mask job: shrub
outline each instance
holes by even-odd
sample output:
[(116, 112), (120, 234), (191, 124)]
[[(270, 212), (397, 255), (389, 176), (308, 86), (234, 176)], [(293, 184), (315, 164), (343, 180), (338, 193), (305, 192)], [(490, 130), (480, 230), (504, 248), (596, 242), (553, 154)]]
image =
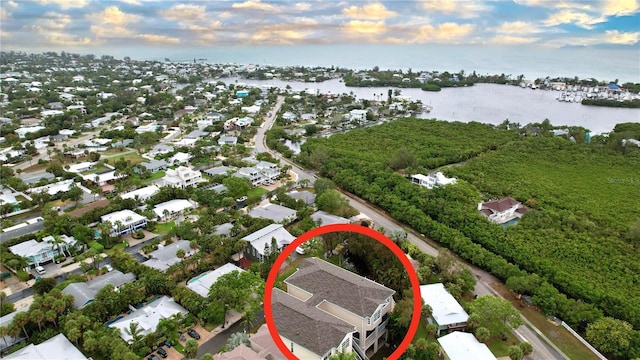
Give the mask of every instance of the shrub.
[(88, 245), (90, 245), (88, 246), (95, 249), (100, 253), (104, 251), (105, 247), (100, 243), (94, 240), (95, 241), (91, 241)]
[(27, 272), (23, 270), (18, 270), (17, 273), (17, 275), (21, 282), (22, 281), (27, 281), (30, 279), (31, 275)]

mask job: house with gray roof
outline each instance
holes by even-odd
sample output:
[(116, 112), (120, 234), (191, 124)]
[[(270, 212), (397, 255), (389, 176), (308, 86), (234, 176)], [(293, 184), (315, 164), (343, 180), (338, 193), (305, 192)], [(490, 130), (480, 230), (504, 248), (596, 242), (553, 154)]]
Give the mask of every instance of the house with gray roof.
[(188, 134), (184, 136), (184, 138), (189, 139), (199, 139), (206, 136), (210, 134), (211, 133), (201, 130), (193, 130)]
[(316, 307), (300, 300), (293, 296), (279, 289), (274, 289), (272, 295), (272, 306), (273, 318), (281, 338), (285, 344), (289, 345), (292, 353), (299, 359), (326, 359), (332, 355), (340, 352), (349, 353), (353, 352), (353, 335), (356, 331), (355, 326)]
[(277, 223), (283, 224), (287, 224), (295, 220), (297, 212), (295, 210), (276, 204), (269, 203), (253, 209), (249, 211), (248, 215), (254, 218), (260, 218), (258, 217), (269, 219)]
[[(26, 339), (21, 332), (15, 339), (13, 336), (8, 335), (0, 336), (0, 353), (3, 353), (14, 345), (22, 342)], [(28, 310), (28, 308), (21, 308), (4, 316), (0, 317), (0, 327), (4, 327), (8, 326), (12, 322), (15, 315), (21, 312)]]
[(278, 249), (280, 249), (289, 244), (296, 238), (288, 232), (281, 224), (271, 224), (266, 227), (244, 237), (243, 240), (247, 241), (248, 245), (245, 249), (245, 254), (261, 262), (264, 259), (266, 247), (270, 247), (274, 238)]
[(142, 263), (143, 265), (154, 268), (163, 272), (167, 270), (171, 266), (183, 260), (177, 256), (177, 252), (180, 248), (185, 251), (185, 258), (192, 256), (195, 252), (195, 250), (190, 248), (190, 242), (186, 240), (180, 240), (167, 246), (163, 246), (154, 251), (149, 254), (150, 259)]
[(87, 360), (87, 358), (67, 339), (65, 335), (61, 333), (37, 345), (31, 344), (11, 354), (4, 357), (4, 359), (19, 360), (39, 360), (62, 359)]
[(222, 166), (218, 166), (203, 171), (205, 174), (210, 176), (225, 175), (225, 176), (238, 170), (234, 167)]
[(137, 278), (132, 272), (125, 274), (117, 270), (114, 270), (105, 274), (95, 278), (87, 282), (74, 283), (70, 284), (62, 290), (63, 293), (73, 295), (74, 297), (74, 306), (76, 309), (80, 309), (93, 301), (98, 291), (108, 284), (113, 285), (116, 289), (125, 284), (133, 281)]
[(339, 216), (337, 216), (321, 210), (314, 212), (310, 217), (313, 221), (320, 225), (341, 224), (346, 224), (350, 223), (350, 220)]
[[(381, 346), (387, 341), (388, 333), (386, 328), (388, 321), (388, 314), (392, 311), (395, 304), (393, 297), (395, 291), (373, 281), (363, 277), (318, 258), (307, 258), (302, 261), (295, 273), (290, 276), (284, 281), (286, 285), (288, 294), (310, 307), (314, 307), (348, 323), (354, 327), (352, 348), (361, 358), (365, 359), (376, 353)], [(279, 332), (284, 331), (277, 321)]]
[(151, 159), (151, 160), (137, 164), (133, 167), (134, 172), (138, 174), (142, 173), (141, 167), (145, 167), (146, 171), (151, 173), (155, 173), (159, 171), (166, 170), (170, 165), (164, 160), (159, 160)]
[(225, 223), (216, 226), (214, 231), (211, 235), (222, 236), (230, 236), (231, 232), (232, 229), (234, 225), (231, 223)]
[[(38, 242), (34, 239), (11, 246), (9, 249), (13, 254), (21, 256), (27, 259), (27, 264), (31, 266), (39, 266), (53, 261), (57, 255), (61, 255), (58, 250), (58, 246), (53, 244), (54, 236), (47, 236), (40, 242)], [(77, 242), (74, 236), (60, 235), (60, 238), (63, 242), (59, 244), (62, 252), (68, 251), (68, 249), (75, 246)]]
[(234, 136), (221, 135), (219, 139), (218, 140), (218, 144), (221, 145), (226, 145), (224, 144), (231, 145), (236, 145), (237, 143), (238, 138)]
[(296, 200), (302, 200), (305, 204), (309, 205), (313, 205), (315, 202), (316, 197), (314, 193), (311, 192), (306, 190), (302, 191), (293, 190), (293, 191), (286, 193), (289, 196)]

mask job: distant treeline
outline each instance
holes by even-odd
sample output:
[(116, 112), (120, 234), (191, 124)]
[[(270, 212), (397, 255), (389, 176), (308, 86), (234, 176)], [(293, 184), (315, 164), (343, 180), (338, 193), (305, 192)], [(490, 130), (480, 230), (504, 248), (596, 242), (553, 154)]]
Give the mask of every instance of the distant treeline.
[(629, 108), (640, 108), (640, 99), (629, 100), (623, 101), (604, 99), (584, 99), (581, 101), (582, 105), (588, 105), (608, 107)]

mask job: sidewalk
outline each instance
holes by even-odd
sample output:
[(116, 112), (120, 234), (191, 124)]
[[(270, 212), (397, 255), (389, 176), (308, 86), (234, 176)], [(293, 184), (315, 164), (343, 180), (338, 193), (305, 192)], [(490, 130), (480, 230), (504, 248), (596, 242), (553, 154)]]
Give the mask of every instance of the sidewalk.
[(222, 328), (222, 324), (212, 330), (211, 333), (216, 334), (217, 334), (223, 331), (227, 328), (233, 325), (242, 319), (242, 314), (234, 310), (229, 310), (226, 315), (226, 324), (225, 328)]

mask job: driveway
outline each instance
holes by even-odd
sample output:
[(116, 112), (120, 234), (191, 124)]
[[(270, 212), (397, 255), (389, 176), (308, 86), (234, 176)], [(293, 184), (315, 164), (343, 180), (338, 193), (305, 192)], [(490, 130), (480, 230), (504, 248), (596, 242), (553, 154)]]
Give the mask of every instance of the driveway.
[[(201, 358), (204, 354), (209, 353), (213, 355), (221, 351), (222, 347), (227, 343), (227, 340), (233, 333), (242, 332), (245, 330), (243, 326), (241, 321), (238, 320), (223, 331), (216, 334), (209, 341), (200, 344), (196, 358)], [(255, 319), (252, 323), (256, 325), (264, 323), (264, 311), (261, 310), (255, 313)]]

